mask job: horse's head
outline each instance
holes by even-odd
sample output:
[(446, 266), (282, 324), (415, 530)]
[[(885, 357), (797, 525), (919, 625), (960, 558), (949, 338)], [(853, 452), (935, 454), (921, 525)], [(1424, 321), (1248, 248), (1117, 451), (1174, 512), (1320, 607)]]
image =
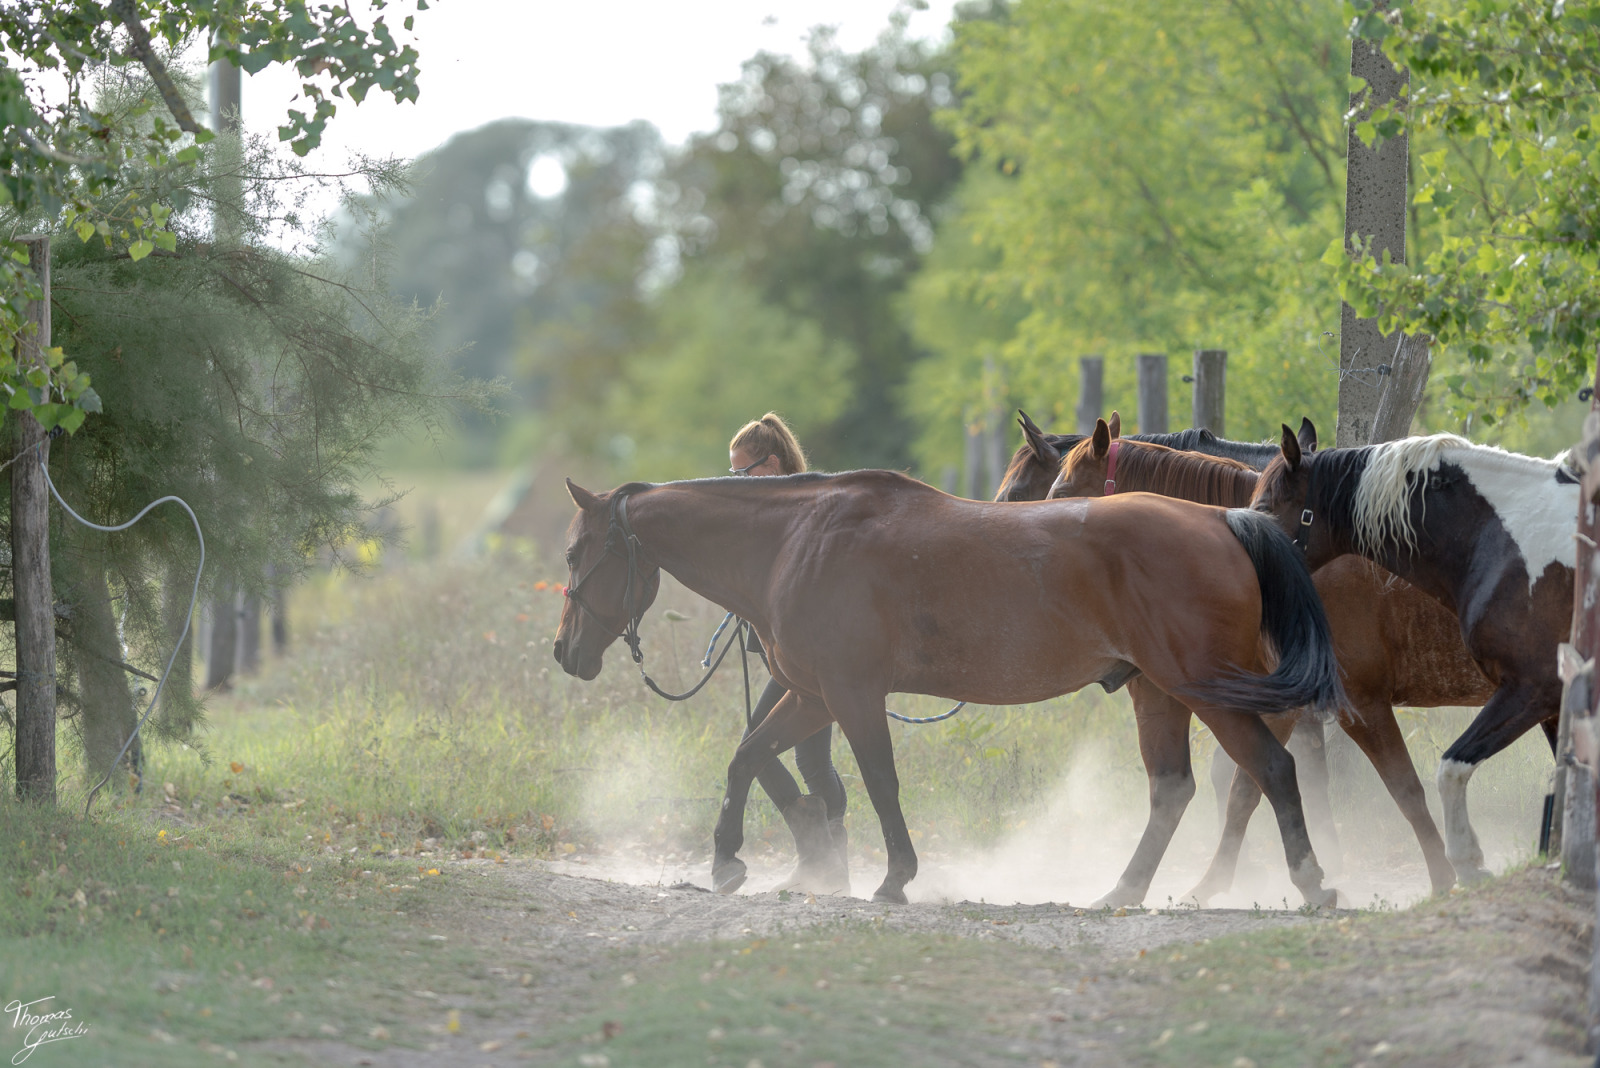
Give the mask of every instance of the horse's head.
[(1050, 499), (1104, 496), (1110, 471), (1111, 444), (1120, 437), (1120, 415), (1113, 411), (1110, 422), (1097, 418), (1095, 429), (1090, 436), (1067, 451), (1059, 465), (1059, 472), (1048, 493)]
[(1258, 480), (1250, 506), (1253, 510), (1271, 515), (1282, 529), (1293, 538), (1306, 554), (1308, 563), (1314, 570), (1335, 555), (1328, 522), (1317, 523), (1312, 499), (1312, 460), (1317, 446), (1316, 429), (1309, 419), (1303, 419), (1298, 437), (1286, 424), (1281, 427), (1280, 454), (1270, 462)]
[(1019, 422), (1025, 439), (1012, 458), (994, 498), (997, 502), (1036, 501), (1045, 499), (1058, 470), (1064, 449), (1079, 440), (1076, 435), (1063, 437), (1048, 435), (1034, 424), (1027, 414), (1019, 409)]
[(553, 652), (564, 671), (588, 681), (599, 675), (604, 651), (619, 636), (635, 644), (637, 623), (659, 592), (660, 568), (645, 562), (627, 517), (627, 487), (600, 496), (589, 492), (568, 479), (567, 488), (579, 511), (569, 526), (566, 551), (569, 581)]

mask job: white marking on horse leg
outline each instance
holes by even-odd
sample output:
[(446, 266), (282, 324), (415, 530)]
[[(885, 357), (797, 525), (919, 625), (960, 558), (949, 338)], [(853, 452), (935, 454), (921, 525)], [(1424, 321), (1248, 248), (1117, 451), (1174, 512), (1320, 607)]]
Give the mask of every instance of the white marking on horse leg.
[(1466, 802), (1466, 788), (1475, 770), (1475, 765), (1448, 759), (1441, 761), (1437, 774), (1437, 783), (1443, 808), (1447, 856), (1461, 877), (1470, 877), (1483, 871), (1483, 853), (1477, 837), (1471, 826)]

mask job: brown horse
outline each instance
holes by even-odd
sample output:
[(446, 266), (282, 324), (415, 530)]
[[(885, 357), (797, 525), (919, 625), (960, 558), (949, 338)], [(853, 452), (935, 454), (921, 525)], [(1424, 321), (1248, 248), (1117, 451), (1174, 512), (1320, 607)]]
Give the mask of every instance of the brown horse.
[(1437, 778), (1443, 810), (1448, 857), (1464, 882), (1485, 877), (1484, 857), (1466, 808), (1466, 787), (1476, 767), (1540, 723), (1553, 749), (1563, 683), (1557, 675), (1556, 646), (1569, 636), (1572, 612), (1579, 479), (1558, 461), (1521, 456), (1445, 434), (1404, 439), (1359, 449), (1335, 449), (1314, 453), (1285, 427), (1279, 456), (1262, 475), (1251, 507), (1274, 517), (1302, 546), (1309, 564), (1316, 568), (1347, 554), (1361, 555), (1416, 585), (1454, 613), (1467, 649), (1497, 685), (1473, 723), (1442, 755)]
[[(1322, 720), (1300, 716), (1286, 745), (1295, 761), (1308, 826), (1319, 851), (1338, 857), (1342, 851), (1332, 812)], [(1013, 502), (1045, 500), (1059, 473), (1061, 458), (1088, 435), (1045, 433), (1020, 409), (1017, 418), (1025, 438), (1011, 460), (994, 500)], [(1163, 445), (1179, 451), (1200, 453), (1236, 461), (1259, 471), (1279, 455), (1278, 444), (1240, 442), (1219, 438), (1204, 428), (1192, 428), (1173, 433), (1133, 435), (1123, 439)], [(1215, 794), (1219, 824), (1226, 823), (1228, 802), (1237, 767), (1220, 746), (1214, 752), (1210, 770), (1211, 785)], [(1146, 887), (1118, 887), (1099, 902), (1118, 906), (1142, 902)], [(1110, 419), (1112, 437), (1120, 434), (1120, 419), (1115, 411)], [(1139, 702), (1142, 687), (1130, 686), (1130, 694)], [(1147, 700), (1167, 699), (1163, 695), (1143, 698)], [(1303, 420), (1302, 429), (1311, 425)]]
[[(1183, 752), (1177, 773), (1152, 778), (1152, 795), (1194, 793), (1186, 761), (1189, 716), (1197, 715), (1266, 794), (1276, 812), (1292, 879), (1312, 905), (1332, 902), (1305, 831), (1292, 760), (1263, 723), (1260, 715), (1303, 705), (1334, 707), (1343, 702), (1325, 618), (1299, 553), (1265, 516), (1143, 495), (1098, 502), (1010, 505), (961, 500), (891, 471), (625, 485), (600, 497), (568, 482), (578, 512), (569, 529), (567, 556), (572, 578), (553, 651), (565, 672), (588, 680), (599, 675), (604, 650), (620, 635), (640, 660), (637, 623), (655, 596), (661, 570), (752, 624), (787, 695), (737, 748), (715, 834), (714, 887), (726, 893), (743, 883), (743, 815), (750, 781), (762, 764), (834, 720), (850, 742), (885, 836), (889, 872), (874, 898), (902, 903), (917, 862), (900, 806), (884, 700), (892, 691), (989, 704), (1032, 703), (1098, 683), (1110, 691), (1139, 676), (1175, 700), (1139, 720), (1140, 745)], [(1123, 881), (1147, 885), (1176, 827), (1169, 805), (1152, 805), (1151, 817)]]
[[(1465, 647), (1455, 616), (1430, 596), (1363, 559), (1352, 557), (1337, 560), (1313, 574), (1325, 607), (1350, 704), (1339, 716), (1340, 726), (1365, 753), (1419, 839), (1435, 894), (1447, 891), (1456, 878), (1393, 712), (1395, 707), (1479, 706), (1494, 690)], [(1116, 438), (1102, 421), (1091, 437), (1068, 452), (1050, 496), (1057, 498), (1098, 497), (1108, 492), (1146, 491), (1206, 503), (1235, 507), (1250, 502), (1261, 475), (1238, 462)], [(1260, 794), (1245, 777), (1235, 775), (1218, 860), (1201, 887), (1224, 890), (1232, 879), (1231, 863)], [(1286, 736), (1296, 717), (1292, 715), (1268, 722), (1280, 738)], [(1307, 448), (1314, 447), (1314, 428), (1303, 426)]]

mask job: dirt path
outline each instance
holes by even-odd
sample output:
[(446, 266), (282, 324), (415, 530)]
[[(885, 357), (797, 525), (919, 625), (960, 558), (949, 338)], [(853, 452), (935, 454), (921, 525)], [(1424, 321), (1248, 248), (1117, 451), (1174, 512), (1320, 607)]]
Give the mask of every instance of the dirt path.
[(875, 1063), (1086, 1065), (1157, 1064), (1282, 1065), (1587, 1065), (1580, 1048), (1593, 903), (1542, 870), (1521, 872), (1474, 891), (1395, 913), (1178, 910), (1116, 914), (1057, 905), (919, 904), (891, 907), (857, 899), (767, 893), (721, 897), (699, 889), (635, 885), (567, 874), (572, 865), (455, 863), (450, 905), (407, 915), (395, 937), (416, 939), (416, 971), (378, 980), (390, 988), (387, 1021), (370, 1042), (280, 1042), (254, 1051), (312, 1063), (399, 1066), (714, 1064), (776, 1066)]

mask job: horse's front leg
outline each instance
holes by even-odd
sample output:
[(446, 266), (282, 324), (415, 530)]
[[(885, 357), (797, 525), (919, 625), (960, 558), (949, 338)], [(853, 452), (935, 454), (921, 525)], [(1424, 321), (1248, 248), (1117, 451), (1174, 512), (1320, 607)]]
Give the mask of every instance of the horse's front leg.
[(1147, 825), (1132, 859), (1113, 890), (1095, 902), (1094, 907), (1139, 905), (1143, 902), (1155, 873), (1186, 808), (1196, 789), (1191, 765), (1189, 739), (1190, 709), (1141, 676), (1130, 681), (1129, 691), (1134, 703), (1140, 750), (1149, 781), (1149, 814)]
[(726, 791), (714, 834), (713, 889), (720, 893), (732, 893), (745, 882), (746, 866), (736, 855), (743, 843), (743, 821), (750, 785), (756, 774), (771, 760), (813, 734), (829, 722), (828, 708), (820, 699), (791, 690), (778, 703), (760, 724), (742, 740), (729, 766)]

